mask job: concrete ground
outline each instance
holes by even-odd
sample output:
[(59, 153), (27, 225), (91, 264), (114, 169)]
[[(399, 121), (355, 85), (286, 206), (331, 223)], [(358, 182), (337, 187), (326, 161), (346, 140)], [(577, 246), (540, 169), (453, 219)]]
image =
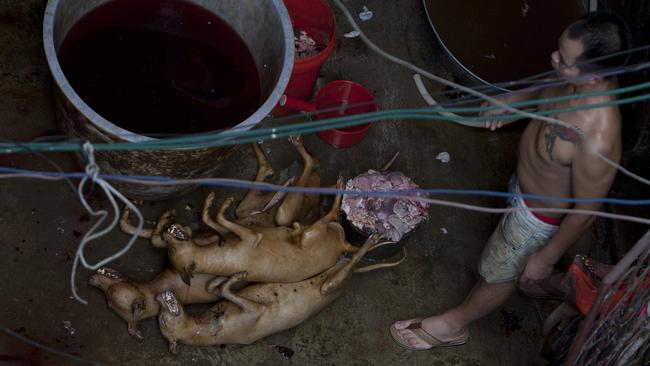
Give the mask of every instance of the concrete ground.
[[(28, 338), (70, 354), (112, 365), (396, 365), (507, 365), (544, 364), (537, 355), (543, 342), (535, 302), (514, 295), (503, 308), (514, 313), (521, 327), (506, 337), (499, 311), (470, 326), (470, 340), (466, 346), (423, 352), (406, 352), (394, 344), (388, 334), (388, 326), (397, 319), (425, 316), (446, 310), (461, 301), (478, 278), (477, 263), (484, 243), (498, 221), (497, 216), (440, 207), (430, 208), (430, 220), (405, 240), (409, 258), (399, 267), (354, 276), (342, 297), (321, 313), (297, 327), (249, 345), (201, 348), (180, 345), (177, 357), (170, 354), (154, 318), (141, 322), (146, 341), (138, 343), (127, 334), (125, 324), (107, 308), (103, 294), (86, 283), (90, 273), (80, 269), (76, 281), (80, 294), (90, 302), (86, 307), (72, 300), (69, 283), (72, 260), (80, 238), (93, 224), (67, 183), (20, 179), (0, 180), (0, 291), (2, 298), (0, 324)], [(400, 152), (392, 168), (408, 174), (422, 187), (434, 187), (503, 190), (515, 164), (515, 149), (522, 126), (515, 126), (495, 133), (445, 123), (407, 120), (376, 123), (362, 142), (353, 148), (336, 150), (313, 136), (305, 136), (307, 146), (321, 162), (322, 181), (333, 184), (338, 174), (350, 176), (381, 165)], [(41, 19), (44, 0), (0, 1), (0, 138), (25, 141), (55, 132), (51, 82), (42, 51)], [(359, 39), (345, 39), (342, 34), (352, 30), (337, 13), (339, 44), (322, 73), (322, 80), (349, 79), (362, 83), (375, 93), (381, 109), (425, 106), (412, 81), (412, 73), (371, 53)], [(365, 4), (374, 11), (374, 19), (362, 24), (369, 36), (389, 52), (449, 78), (435, 47), (435, 40), (426, 20), (420, 0), (383, 1), (377, 0), (353, 0), (345, 2), (356, 12)], [(128, 254), (110, 265), (137, 280), (148, 280), (163, 268), (166, 254), (140, 239)], [(71, 361), (31, 347), (0, 332), (0, 364), (21, 364), (6, 357), (24, 355), (23, 364), (68, 365)], [(208, 189), (203, 187), (182, 198), (144, 205), (144, 215), (152, 221), (164, 210), (174, 206), (188, 223), (194, 220)], [(287, 141), (268, 141), (264, 143), (278, 172), (284, 168), (297, 169), (295, 152)], [(253, 179), (256, 162), (248, 148), (244, 148), (232, 164), (224, 167), (223, 177)], [(116, 230), (87, 248), (93, 261), (117, 250), (128, 237)], [(34, 154), (0, 155), (0, 166), (52, 170), (51, 165)], [(67, 154), (46, 154), (68, 172), (81, 170)], [(463, 202), (491, 206), (504, 206), (504, 201), (481, 198), (461, 198)], [(274, 345), (288, 347), (295, 352), (291, 360), (284, 360)], [(439, 152), (448, 151), (452, 161), (445, 165), (434, 158)], [(244, 193), (230, 190), (217, 190), (218, 197)], [(95, 206), (108, 207), (102, 199), (94, 199)], [(30, 356), (37, 363), (26, 363)]]

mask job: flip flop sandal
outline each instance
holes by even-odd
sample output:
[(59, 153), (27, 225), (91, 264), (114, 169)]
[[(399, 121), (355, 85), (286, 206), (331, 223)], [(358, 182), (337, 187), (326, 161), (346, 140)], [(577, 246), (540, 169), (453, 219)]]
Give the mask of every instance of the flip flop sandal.
[(399, 336), (398, 331), (394, 324), (389, 327), (390, 334), (394, 342), (401, 347), (413, 351), (421, 351), (430, 350), (434, 348), (440, 348), (458, 346), (466, 344), (468, 339), (467, 333), (462, 339), (446, 342), (442, 341), (434, 337), (424, 330), (422, 329), (421, 324), (423, 318), (413, 319), (413, 322), (406, 328), (419, 338), (425, 343), (431, 347), (422, 349), (413, 347), (404, 343), (404, 340)]

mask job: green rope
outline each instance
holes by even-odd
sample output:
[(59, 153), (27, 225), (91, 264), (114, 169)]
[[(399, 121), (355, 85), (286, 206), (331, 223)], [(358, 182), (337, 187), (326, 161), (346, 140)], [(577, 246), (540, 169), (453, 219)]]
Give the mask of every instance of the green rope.
[[(135, 143), (101, 143), (93, 144), (96, 151), (156, 150), (218, 147), (249, 143), (261, 140), (287, 137), (296, 134), (308, 134), (334, 128), (342, 128), (385, 120), (404, 120), (402, 119), (441, 121), (460, 120), (470, 122), (474, 122), (478, 125), (490, 120), (517, 120), (523, 118), (516, 114), (509, 114), (498, 116), (460, 116), (451, 118), (438, 114), (443, 112), (462, 113), (474, 113), (502, 108), (497, 106), (453, 108), (446, 108), (437, 106), (429, 108), (389, 110), (293, 124), (275, 127), (267, 127), (243, 131), (235, 130), (229, 130), (221, 132), (192, 135), (166, 139), (161, 139)], [(629, 93), (650, 87), (650, 82), (646, 82), (627, 87), (598, 92), (585, 93), (513, 103), (511, 106), (519, 108), (534, 105), (540, 105), (583, 98)], [(81, 150), (81, 143), (73, 143), (59, 142), (57, 143), (0, 143), (0, 153), (10, 153), (25, 152), (29, 150), (52, 152), (75, 152)], [(587, 104), (573, 107), (551, 109), (537, 112), (538, 115), (549, 115), (630, 103), (650, 99), (650, 93), (638, 96), (631, 97), (600, 103)]]

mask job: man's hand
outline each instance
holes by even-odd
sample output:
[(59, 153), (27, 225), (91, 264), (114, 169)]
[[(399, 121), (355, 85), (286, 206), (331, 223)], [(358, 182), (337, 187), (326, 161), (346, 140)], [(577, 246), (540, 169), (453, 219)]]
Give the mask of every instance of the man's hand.
[[(501, 127), (506, 124), (506, 120), (498, 120), (489, 120), (485, 121), (485, 127), (493, 131)], [(499, 109), (494, 109), (486, 111), (481, 111), (478, 116), (496, 116), (508, 114), (506, 110), (501, 108), (497, 108)], [(483, 108), (494, 105), (491, 103), (486, 101), (479, 105)]]
[(538, 252), (531, 255), (528, 259), (523, 273), (521, 277), (520, 281), (526, 283), (531, 282), (535, 282), (540, 281), (550, 276), (553, 271), (553, 267), (554, 263), (549, 262), (541, 253), (542, 252)]
[[(536, 99), (540, 97), (542, 88), (534, 90), (522, 90), (500, 95), (496, 99), (499, 103), (509, 105), (519, 102)], [(498, 119), (492, 120), (485, 121), (485, 127), (493, 131), (504, 126), (514, 122), (517, 119), (503, 120)], [(501, 107), (500, 107), (479, 113), (479, 116), (500, 116), (513, 115), (510, 111)], [(499, 106), (499, 104), (493, 103), (485, 100), (481, 105), (481, 107), (495, 106)], [(525, 109), (525, 111), (532, 111), (535, 109)]]

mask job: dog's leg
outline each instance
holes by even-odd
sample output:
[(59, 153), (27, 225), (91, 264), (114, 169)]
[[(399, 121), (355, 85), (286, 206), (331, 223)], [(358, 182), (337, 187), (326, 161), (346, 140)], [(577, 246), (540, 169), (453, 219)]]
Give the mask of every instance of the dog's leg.
[(230, 277), (224, 284), (221, 289), (221, 295), (226, 299), (237, 305), (242, 308), (245, 312), (255, 314), (260, 314), (265, 310), (265, 305), (257, 303), (253, 301), (238, 296), (231, 292), (230, 286), (235, 283), (246, 279), (246, 272), (239, 272)]
[(300, 223), (296, 222), (294, 222), (292, 226), (292, 230), (289, 234), (288, 237), (289, 241), (300, 246), (301, 246), (301, 242), (302, 234), (304, 233), (305, 229)]
[[(121, 231), (122, 231), (126, 234), (130, 235), (134, 235), (136, 231), (136, 227), (131, 223), (129, 219), (131, 210), (126, 206), (125, 206), (122, 213), (119, 223)], [(138, 236), (143, 238), (150, 239), (152, 236), (152, 229), (143, 228), (139, 233)]]
[[(247, 217), (256, 211), (261, 211), (274, 195), (275, 193), (271, 192), (264, 194), (256, 190), (250, 189), (240, 203), (238, 205), (235, 211), (236, 216), (239, 218)], [(253, 143), (252, 147), (256, 157), (258, 166), (255, 182), (264, 182), (266, 178), (270, 177), (274, 174), (274, 170), (270, 164), (266, 155), (257, 143)]]
[[(328, 213), (316, 222), (315, 224), (324, 224), (326, 225), (333, 221), (337, 221), (339, 216), (341, 206), (342, 194), (337, 194), (331, 207)], [(336, 184), (337, 189), (342, 190), (344, 186), (343, 183), (343, 177), (339, 177), (337, 181), (337, 186)]]
[[(330, 229), (328, 226), (334, 221), (337, 221), (340, 209), (342, 195), (338, 194), (336, 197), (328, 213), (326, 214), (312, 225), (306, 228), (303, 232), (298, 244), (302, 248), (314, 245), (318, 245), (322, 242), (321, 238), (323, 233)], [(345, 242), (344, 234), (340, 226), (336, 225), (338, 230), (341, 232), (341, 239), (343, 243), (343, 247), (344, 251), (348, 251), (353, 247)], [(343, 187), (343, 178), (339, 177), (337, 185), (338, 189)]]
[[(319, 213), (320, 194), (306, 194), (301, 208), (298, 216), (300, 223), (306, 225), (310, 225), (317, 221), (319, 217), (320, 211)], [(314, 188), (320, 188), (320, 184), (321, 182), (320, 177), (317, 172), (312, 172), (307, 183), (307, 187)]]
[(379, 236), (375, 234), (369, 237), (359, 251), (357, 251), (347, 263), (334, 273), (331, 273), (321, 286), (321, 292), (323, 295), (327, 295), (337, 291), (343, 287), (350, 276), (353, 273), (355, 266), (369, 250), (377, 244), (379, 240)]
[(230, 232), (230, 231), (217, 223), (210, 215), (210, 209), (213, 203), (215, 198), (215, 192), (210, 192), (206, 198), (204, 202), (202, 213), (202, 222), (214, 230), (222, 236)]
[(165, 212), (159, 219), (154, 230), (153, 231), (151, 237), (151, 242), (153, 246), (161, 248), (165, 248), (168, 246), (162, 237), (162, 232), (172, 223), (175, 218), (176, 214), (175, 210), (172, 209)]
[(167, 243), (163, 240), (162, 235), (163, 231), (173, 222), (176, 216), (176, 211), (172, 209), (165, 212), (163, 214), (159, 219), (152, 233), (151, 238), (151, 242), (154, 246), (159, 247), (167, 247)]
[(228, 197), (221, 206), (217, 215), (217, 223), (224, 227), (236, 235), (241, 239), (242, 243), (246, 243), (250, 245), (257, 246), (262, 238), (262, 234), (254, 231), (246, 227), (240, 225), (234, 222), (230, 221), (225, 218), (224, 213), (234, 200), (234, 197)]
[(142, 332), (138, 329), (137, 324), (137, 322), (133, 321), (135, 322), (127, 322), (127, 330), (130, 335), (134, 337), (139, 341), (142, 341), (144, 337), (143, 336)]
[(219, 287), (230, 278), (226, 277), (218, 276), (213, 279), (207, 282), (206, 285), (205, 290), (210, 293), (217, 295), (221, 295), (221, 291)]
[(222, 237), (218, 234), (206, 235), (207, 234), (202, 234), (194, 237), (192, 239), (196, 245), (201, 246), (206, 246), (219, 243), (220, 242)]
[[(288, 226), (298, 220), (305, 198), (305, 194), (298, 192), (290, 192), (285, 196), (280, 205), (276, 214), (276, 224), (280, 226)], [(313, 170), (317, 168), (318, 162), (310, 154), (303, 145), (302, 140), (300, 136), (292, 136), (288, 139), (296, 148), (303, 159), (304, 165), (300, 176), (297, 181), (293, 186), (296, 187), (304, 187), (308, 186), (309, 180)]]

